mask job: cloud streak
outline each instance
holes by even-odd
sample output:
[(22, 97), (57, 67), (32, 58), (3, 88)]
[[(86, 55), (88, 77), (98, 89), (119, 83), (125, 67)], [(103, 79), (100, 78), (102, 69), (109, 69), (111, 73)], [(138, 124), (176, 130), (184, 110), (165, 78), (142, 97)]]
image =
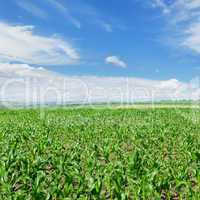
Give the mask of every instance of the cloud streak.
[(60, 12), (67, 20), (77, 28), (79, 29), (81, 28), (81, 24), (79, 20), (78, 20), (70, 14), (70, 13), (67, 7), (62, 4), (59, 2), (55, 0), (46, 0), (49, 4)]
[(46, 12), (40, 8), (38, 7), (34, 4), (29, 1), (22, 0), (20, 1), (17, 0), (16, 2), (19, 7), (20, 7), (27, 12), (34, 16), (38, 17), (42, 19), (47, 19), (48, 17), (48, 16), (47, 12)]
[(21, 62), (31, 64), (54, 65), (75, 64), (79, 59), (79, 55), (76, 49), (72, 45), (65, 41), (60, 38), (52, 36), (48, 37), (41, 36), (34, 33), (34, 26), (15, 26), (0, 22), (0, 61), (15, 62)]

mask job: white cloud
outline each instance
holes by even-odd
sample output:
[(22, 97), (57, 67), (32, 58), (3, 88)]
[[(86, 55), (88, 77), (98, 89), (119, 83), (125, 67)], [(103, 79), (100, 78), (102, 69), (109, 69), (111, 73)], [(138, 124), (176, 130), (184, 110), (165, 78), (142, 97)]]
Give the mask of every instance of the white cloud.
[(79, 59), (79, 55), (76, 49), (72, 47), (69, 43), (57, 37), (46, 37), (38, 35), (33, 32), (34, 27), (30, 26), (15, 26), (9, 25), (5, 23), (0, 22), (0, 61), (15, 61), (32, 64), (56, 65), (67, 64), (71, 64), (76, 63)]
[(118, 57), (116, 56), (108, 56), (105, 60), (106, 63), (110, 64), (124, 68), (128, 67), (127, 66), (127, 64), (122, 60)]
[(177, 7), (181, 7), (188, 10), (191, 10), (200, 8), (200, 1), (198, 0), (178, 0), (175, 2), (175, 6)]
[[(18, 78), (20, 77), (25, 78), (29, 78), (34, 77), (32, 78), (41, 77), (49, 76), (50, 74), (50, 72), (44, 68), (42, 67), (34, 68), (36, 67), (31, 67), (30, 65), (26, 64), (14, 64), (4, 63), (0, 63), (0, 78), (4, 77), (5, 78)], [(52, 72), (51, 74), (53, 74)]]
[(200, 22), (192, 24), (191, 25), (188, 29), (188, 30), (185, 31), (185, 37), (182, 43), (183, 46), (187, 47), (196, 52), (200, 54)]
[(170, 13), (170, 10), (163, 0), (153, 0), (152, 4), (154, 8), (155, 7), (160, 7), (162, 10), (164, 14), (166, 14)]
[[(173, 0), (171, 4), (166, 4), (164, 0), (153, 0), (154, 5), (158, 5), (154, 7), (159, 7), (167, 14), (166, 19), (170, 27), (171, 33), (174, 35), (171, 37), (175, 38), (179, 47), (185, 47), (199, 54), (200, 52), (200, 1), (198, 0), (180, 0), (174, 1)], [(169, 10), (166, 13), (165, 10)]]
[(0, 100), (8, 102), (16, 102), (24, 104), (33, 104), (48, 103), (52, 102), (60, 104), (71, 103), (89, 103), (102, 102), (106, 103), (117, 102), (122, 103), (138, 101), (151, 101), (162, 100), (199, 99), (200, 97), (200, 89), (198, 85), (181, 82), (175, 79), (171, 79), (166, 81), (156, 81), (136, 78), (110, 77), (84, 76), (66, 76), (55, 73), (42, 68), (35, 68), (25, 64), (18, 64), (0, 63)]
[(29, 1), (23, 0), (17, 0), (16, 2), (18, 6), (25, 10), (26, 11), (30, 13), (34, 16), (44, 19), (47, 19), (48, 17), (48, 16), (47, 12), (46, 12), (40, 8), (38, 7), (34, 4)]

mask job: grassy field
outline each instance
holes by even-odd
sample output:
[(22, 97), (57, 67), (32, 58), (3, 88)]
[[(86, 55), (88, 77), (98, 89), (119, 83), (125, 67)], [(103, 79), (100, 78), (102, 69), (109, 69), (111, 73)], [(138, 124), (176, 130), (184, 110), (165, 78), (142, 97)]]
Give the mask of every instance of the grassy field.
[(41, 119), (40, 110), (0, 110), (0, 200), (6, 200), (17, 199), (21, 200), (38, 199), (36, 200), (85, 199), (164, 199), (200, 199), (200, 111), (187, 108), (165, 108), (151, 109), (135, 109), (131, 108), (121, 109), (91, 109), (87, 108), (71, 109), (45, 109)]

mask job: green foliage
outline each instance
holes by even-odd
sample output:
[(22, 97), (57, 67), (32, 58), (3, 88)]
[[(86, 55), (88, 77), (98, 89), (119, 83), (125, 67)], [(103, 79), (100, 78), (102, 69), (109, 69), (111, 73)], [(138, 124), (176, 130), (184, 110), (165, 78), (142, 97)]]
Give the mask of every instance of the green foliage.
[[(0, 110), (0, 199), (11, 200), (35, 199), (39, 200), (80, 199), (190, 199), (200, 199), (200, 123), (194, 122), (189, 109), (160, 109), (67, 109), (45, 110), (45, 117), (41, 119), (39, 110), (18, 110), (14, 111)], [(199, 110), (196, 115), (200, 116)]]

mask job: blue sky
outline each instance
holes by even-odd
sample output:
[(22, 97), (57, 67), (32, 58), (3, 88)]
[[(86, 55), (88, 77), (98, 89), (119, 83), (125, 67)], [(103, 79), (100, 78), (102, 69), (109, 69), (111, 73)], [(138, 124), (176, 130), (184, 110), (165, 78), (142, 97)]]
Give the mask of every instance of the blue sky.
[[(69, 75), (85, 75), (108, 76), (128, 76), (141, 77), (151, 79), (166, 79), (175, 78), (181, 81), (188, 81), (199, 74), (200, 60), (200, 51), (194, 50), (194, 48), (182, 45), (183, 41), (179, 41), (184, 34), (185, 28), (189, 29), (193, 18), (183, 22), (172, 22), (172, 18), (178, 17), (179, 9), (186, 8), (188, 1), (177, 1), (180, 5), (173, 5), (175, 1), (169, 1), (154, 0), (150, 1), (130, 0), (123, 1), (119, 0), (100, 1), (98, 0), (46, 0), (42, 1), (36, 0), (8, 0), (0, 4), (0, 21), (10, 26), (33, 26), (32, 34), (46, 37), (58, 37), (70, 44), (72, 48), (76, 50), (79, 58), (75, 59), (76, 63), (46, 63), (42, 65), (48, 69)], [(111, 62), (106, 62), (105, 59), (112, 56), (116, 57), (125, 63), (126, 67), (117, 66)], [(185, 15), (191, 15), (194, 11), (185, 9)], [(200, 2), (195, 8), (195, 12), (200, 12)], [(27, 62), (27, 64), (41, 65), (40, 63), (36, 63)], [(16, 60), (9, 59), (10, 63)], [(25, 64), (26, 60), (20, 61)], [(192, 0), (194, 3), (199, 1)], [(181, 23), (185, 23), (184, 27)]]
[(56, 102), (59, 98), (61, 103), (72, 102), (108, 102), (113, 101), (128, 102), (148, 100), (148, 101), (166, 99), (170, 100), (191, 99), (200, 99), (200, 81), (199, 77), (200, 71), (200, 0), (194, 0), (111, 0), (7, 0), (0, 4), (0, 101), (20, 101), (32, 103)]

